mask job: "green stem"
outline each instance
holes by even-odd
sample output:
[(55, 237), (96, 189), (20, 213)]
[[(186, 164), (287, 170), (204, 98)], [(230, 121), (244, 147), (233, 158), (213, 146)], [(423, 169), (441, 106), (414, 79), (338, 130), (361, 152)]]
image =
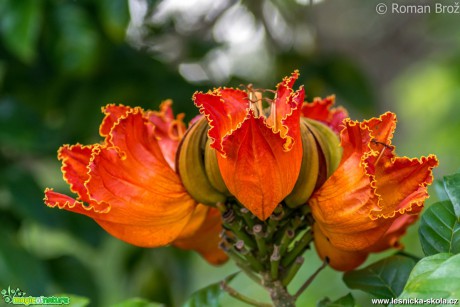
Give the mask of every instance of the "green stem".
[(292, 229), (290, 229), (290, 228), (286, 230), (281, 240), (280, 247), (280, 255), (283, 256), (289, 245), (294, 237), (295, 233)]
[(270, 258), (270, 266), (271, 276), (272, 280), (276, 280), (278, 279), (279, 269), (279, 264), (281, 256), (280, 255), (279, 250), (279, 246), (275, 245), (274, 244), (274, 249), (272, 254)]
[(246, 260), (242, 257), (241, 257), (239, 253), (232, 249), (228, 249), (226, 252), (228, 255), (237, 265), (248, 277), (258, 284), (261, 285), (261, 279), (255, 274), (253, 272), (250, 265), (248, 265)]
[(255, 224), (254, 217), (252, 214), (247, 208), (244, 207), (240, 209), (241, 216), (242, 216), (246, 224), (249, 228), (252, 228), (254, 225)]
[(261, 307), (273, 307), (269, 304), (260, 302), (255, 300), (240, 293), (233, 288), (228, 285), (225, 281), (221, 281), (221, 288), (225, 291), (231, 296), (243, 302), (252, 306)]
[(297, 241), (294, 247), (283, 259), (281, 262), (282, 266), (285, 267), (289, 266), (294, 260), (304, 252), (306, 248), (311, 242), (313, 238), (310, 230), (307, 230), (304, 234), (299, 241)]
[(265, 240), (263, 236), (264, 236), (263, 231), (263, 226), (259, 224), (253, 226), (253, 231), (258, 249), (260, 257), (262, 260), (267, 254), (267, 248)]
[(253, 249), (257, 246), (256, 245), (252, 239), (245, 231), (241, 229), (241, 226), (234, 222), (229, 223), (223, 224), (225, 225), (235, 234), (237, 238), (243, 241), (245, 245), (246, 246), (251, 249)]
[(299, 289), (294, 296), (296, 298), (298, 298), (306, 289), (313, 281), (316, 277), (327, 265), (327, 261), (324, 261), (323, 263), (310, 277)]
[(263, 267), (261, 263), (256, 259), (252, 253), (245, 248), (245, 246), (244, 241), (240, 240), (239, 239), (234, 246), (235, 251), (240, 254), (243, 258), (245, 258), (255, 272), (259, 272), (263, 270)]
[(283, 286), (285, 286), (289, 285), (289, 284), (295, 276), (301, 267), (304, 261), (304, 258), (302, 257), (297, 257), (295, 261), (287, 271), (282, 281)]

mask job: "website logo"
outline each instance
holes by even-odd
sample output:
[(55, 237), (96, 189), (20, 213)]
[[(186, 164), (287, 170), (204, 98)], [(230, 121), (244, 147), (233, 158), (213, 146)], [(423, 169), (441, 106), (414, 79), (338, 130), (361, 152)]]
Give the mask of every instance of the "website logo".
[(69, 297), (57, 297), (53, 296), (49, 297), (42, 296), (36, 297), (30, 296), (26, 296), (26, 292), (23, 291), (18, 288), (15, 289), (8, 286), (8, 289), (4, 289), (0, 292), (5, 303), (17, 305), (25, 305), (25, 306), (42, 304), (40, 305), (67, 305), (71, 302)]

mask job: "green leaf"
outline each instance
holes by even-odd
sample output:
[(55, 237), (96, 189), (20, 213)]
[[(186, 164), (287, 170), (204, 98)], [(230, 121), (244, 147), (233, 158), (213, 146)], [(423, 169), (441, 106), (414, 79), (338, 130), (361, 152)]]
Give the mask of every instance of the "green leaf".
[(328, 298), (323, 299), (317, 303), (317, 307), (353, 307), (355, 306), (355, 302), (354, 298), (351, 293), (350, 293), (333, 302)]
[(132, 298), (111, 306), (114, 307), (159, 307), (164, 306), (163, 304), (150, 302), (146, 300), (139, 298)]
[[(460, 298), (460, 255), (453, 255), (446, 253), (442, 253), (424, 258), (417, 264), (410, 275), (403, 292), (399, 297), (401, 299), (415, 298), (420, 299), (429, 299), (433, 298), (438, 299), (456, 299)], [(437, 304), (437, 306), (449, 305), (448, 303), (444, 304)]]
[(447, 193), (453, 205), (454, 211), (458, 221), (460, 221), (460, 173), (444, 177), (444, 186)]
[[(187, 302), (182, 307), (220, 307), (219, 301), (220, 297), (224, 291), (221, 289), (220, 284), (222, 282), (218, 282), (212, 284), (193, 293)], [(239, 272), (237, 272), (232, 274), (225, 279), (226, 282), (230, 282)]]
[(5, 46), (11, 52), (24, 62), (29, 63), (35, 58), (36, 52), (35, 45), (36, 45), (40, 28), (41, 6), (41, 1), (37, 0), (23, 0), (19, 1), (15, 0), (8, 0), (2, 9), (2, 13), (0, 16), (0, 29)]
[(424, 253), (428, 256), (443, 252), (456, 254), (460, 252), (460, 224), (455, 215), (454, 208), (450, 201), (437, 202), (431, 206), (423, 213), (420, 224), (419, 233), (421, 243)]
[(436, 192), (436, 196), (438, 197), (439, 201), (442, 201), (449, 200), (449, 197), (445, 190), (444, 183), (443, 181), (438, 179), (433, 182), (433, 186)]
[(352, 289), (358, 289), (374, 295), (379, 298), (393, 298), (398, 296), (402, 291), (411, 271), (415, 264), (414, 260), (407, 257), (396, 255), (381, 260), (369, 266), (362, 269), (344, 273), (343, 280), (347, 286)]

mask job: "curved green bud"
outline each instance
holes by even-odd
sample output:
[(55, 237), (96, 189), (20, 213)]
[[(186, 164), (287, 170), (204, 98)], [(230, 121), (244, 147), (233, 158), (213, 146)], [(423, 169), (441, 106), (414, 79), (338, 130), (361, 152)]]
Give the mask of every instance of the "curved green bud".
[(323, 123), (311, 119), (301, 118), (301, 132), (303, 151), (302, 163), (298, 179), (292, 191), (284, 200), (287, 206), (294, 208), (306, 204), (308, 200), (316, 189), (320, 187), (326, 180), (337, 168), (340, 162), (342, 155), (342, 150), (339, 139), (335, 132)]
[(206, 174), (211, 185), (218, 191), (226, 195), (230, 195), (227, 187), (225, 184), (219, 169), (217, 158), (217, 154), (216, 150), (210, 147), (211, 139), (208, 138), (205, 146), (204, 153), (204, 159)]
[(342, 155), (342, 149), (339, 138), (334, 131), (324, 124), (318, 121), (311, 119), (303, 119), (306, 121), (309, 128), (312, 133), (317, 141), (326, 161), (327, 171), (327, 178), (331, 176), (334, 171), (335, 171), (340, 163)]
[(297, 180), (292, 192), (284, 200), (289, 207), (296, 207), (306, 203), (315, 189), (319, 170), (319, 155), (316, 141), (307, 124), (305, 121), (301, 121), (301, 134), (303, 151), (302, 162), (300, 172)]
[[(225, 202), (226, 196), (212, 185), (208, 177), (204, 159), (206, 154), (205, 151), (206, 146), (208, 125), (206, 119), (203, 117), (190, 127), (179, 145), (178, 153), (176, 159), (177, 170), (181, 178), (183, 184), (188, 193), (198, 202), (207, 205), (213, 206), (219, 202)], [(213, 182), (216, 173), (215, 169), (209, 165), (209, 173), (213, 175)], [(219, 171), (217, 167), (217, 172)]]

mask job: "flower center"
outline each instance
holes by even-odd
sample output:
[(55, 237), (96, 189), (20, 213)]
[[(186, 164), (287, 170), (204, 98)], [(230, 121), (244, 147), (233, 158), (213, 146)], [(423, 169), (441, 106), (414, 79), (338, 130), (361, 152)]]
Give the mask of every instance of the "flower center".
[(183, 137), (185, 133), (186, 129), (186, 127), (183, 121), (184, 114), (179, 114), (175, 120), (172, 120), (168, 128), (167, 134), (170, 139), (176, 141), (180, 141)]
[[(277, 130), (276, 111), (276, 103), (274, 103), (274, 100), (263, 96), (263, 92), (270, 92), (276, 94), (276, 92), (272, 90), (266, 89), (254, 89), (252, 84), (248, 84), (245, 89), (248, 95), (248, 99), (250, 103), (249, 107), (253, 112), (255, 117), (264, 116), (269, 123), (273, 123), (273, 127), (275, 131)], [(263, 107), (263, 103), (264, 101), (268, 103), (268, 107), (266, 108)]]

